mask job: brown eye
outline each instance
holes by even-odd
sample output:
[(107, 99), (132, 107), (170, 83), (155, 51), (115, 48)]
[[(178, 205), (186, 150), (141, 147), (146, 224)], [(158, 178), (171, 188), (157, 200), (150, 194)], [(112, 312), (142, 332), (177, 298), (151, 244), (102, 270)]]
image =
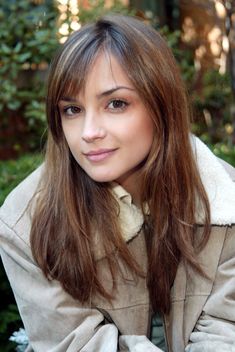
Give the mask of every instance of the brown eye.
[(72, 116), (78, 114), (80, 114), (82, 110), (80, 107), (76, 106), (68, 106), (63, 108), (63, 113), (66, 115)]
[(113, 100), (109, 102), (108, 107), (111, 110), (123, 110), (127, 107), (128, 103), (123, 100), (119, 99), (113, 99)]

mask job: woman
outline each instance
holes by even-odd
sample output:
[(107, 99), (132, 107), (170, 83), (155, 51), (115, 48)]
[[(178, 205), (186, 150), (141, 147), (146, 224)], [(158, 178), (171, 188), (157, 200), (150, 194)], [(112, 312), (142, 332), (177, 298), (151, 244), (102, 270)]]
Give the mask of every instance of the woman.
[(84, 351), (174, 351), (235, 351), (235, 229), (235, 189), (232, 179), (223, 166), (201, 142), (190, 134), (189, 112), (185, 92), (173, 57), (165, 42), (154, 29), (133, 18), (113, 14), (86, 26), (71, 36), (56, 55), (50, 69), (47, 102), (47, 114), (49, 130), (45, 164), (28, 177), (7, 199), (0, 212), (1, 255), (32, 347), (35, 352)]

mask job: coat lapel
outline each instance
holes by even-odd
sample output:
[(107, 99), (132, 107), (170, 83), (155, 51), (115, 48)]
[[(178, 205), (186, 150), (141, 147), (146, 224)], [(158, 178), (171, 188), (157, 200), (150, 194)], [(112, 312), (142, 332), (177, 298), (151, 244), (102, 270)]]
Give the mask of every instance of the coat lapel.
[[(189, 337), (194, 328), (196, 323), (211, 292), (215, 278), (219, 261), (225, 238), (227, 227), (225, 226), (212, 226), (211, 236), (205, 248), (199, 253), (198, 258), (199, 262), (209, 278), (203, 277), (196, 272), (191, 268), (180, 262), (171, 294), (172, 308), (170, 316), (166, 318), (168, 322), (168, 330), (170, 346), (175, 346), (168, 350), (174, 352), (183, 351), (186, 344), (188, 343)], [(198, 236), (200, 236), (201, 229), (199, 227), (198, 232)]]

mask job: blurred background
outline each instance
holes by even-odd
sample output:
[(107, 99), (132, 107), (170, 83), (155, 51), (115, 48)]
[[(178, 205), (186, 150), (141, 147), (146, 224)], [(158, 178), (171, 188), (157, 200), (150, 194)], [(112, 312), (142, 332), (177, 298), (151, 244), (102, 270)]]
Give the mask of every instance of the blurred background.
[[(45, 91), (48, 66), (55, 51), (61, 43), (65, 42), (70, 33), (80, 28), (81, 25), (94, 19), (107, 12), (115, 12), (136, 15), (148, 22), (161, 32), (174, 52), (187, 88), (194, 118), (192, 129), (213, 151), (217, 155), (235, 166), (235, 0), (89, 0), (2, 0), (0, 7), (0, 181), (0, 206), (8, 193), (24, 178), (41, 163), (46, 134), (45, 119)], [(13, 332), (19, 329), (22, 325), (5, 273), (0, 262), (0, 352), (15, 351), (16, 344), (8, 339)]]

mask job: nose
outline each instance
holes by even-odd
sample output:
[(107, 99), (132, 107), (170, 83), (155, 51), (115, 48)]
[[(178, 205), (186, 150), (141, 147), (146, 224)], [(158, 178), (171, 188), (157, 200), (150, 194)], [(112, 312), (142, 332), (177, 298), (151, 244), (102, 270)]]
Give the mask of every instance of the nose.
[(102, 124), (101, 118), (97, 114), (91, 113), (87, 114), (86, 114), (84, 122), (82, 134), (82, 138), (85, 142), (90, 143), (98, 139), (101, 139), (105, 137), (106, 133), (106, 131), (103, 125)]

